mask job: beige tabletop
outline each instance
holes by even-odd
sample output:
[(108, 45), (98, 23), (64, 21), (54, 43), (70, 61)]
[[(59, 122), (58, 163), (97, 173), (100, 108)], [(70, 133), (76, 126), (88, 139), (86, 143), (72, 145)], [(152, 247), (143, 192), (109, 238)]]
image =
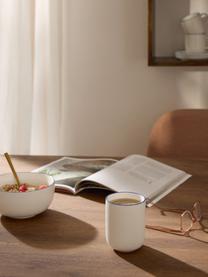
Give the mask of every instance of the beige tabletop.
[[(41, 276), (128, 276), (208, 276), (208, 244), (185, 237), (178, 236), (147, 229), (145, 235), (145, 243), (142, 248), (134, 252), (126, 254), (113, 251), (105, 242), (104, 229), (104, 202), (107, 192), (101, 191), (88, 191), (76, 196), (68, 194), (55, 193), (53, 202), (48, 211), (31, 219), (23, 220), (15, 220), (1, 216), (0, 233), (0, 277)], [(200, 200), (203, 212), (208, 215), (208, 161), (168, 160), (162, 160), (169, 164), (191, 173), (192, 177), (182, 185), (158, 203), (163, 207), (191, 208), (194, 201)], [(17, 171), (24, 171), (31, 170), (58, 158), (56, 157), (32, 157), (20, 156), (12, 159)], [(151, 224), (178, 224), (179, 220), (178, 215), (162, 216), (156, 207), (146, 209), (146, 223)], [(0, 164), (0, 172), (9, 172), (8, 166), (2, 157)]]

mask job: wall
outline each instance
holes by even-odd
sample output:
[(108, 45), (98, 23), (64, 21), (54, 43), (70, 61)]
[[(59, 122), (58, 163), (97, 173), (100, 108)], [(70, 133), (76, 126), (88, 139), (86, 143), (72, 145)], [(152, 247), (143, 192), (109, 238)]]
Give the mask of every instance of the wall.
[(80, 155), (108, 155), (121, 156), (133, 153), (145, 153), (149, 133), (153, 123), (162, 113), (175, 109), (184, 108), (204, 108), (208, 107), (207, 87), (208, 81), (206, 69), (198, 68), (156, 68), (147, 66), (147, 0), (65, 0), (63, 4), (63, 46), (64, 58), (62, 62), (63, 77), (62, 84), (62, 100), (65, 106), (62, 112), (62, 119), (65, 132), (61, 136), (63, 149), (69, 149), (67, 154), (65, 150), (63, 154)]

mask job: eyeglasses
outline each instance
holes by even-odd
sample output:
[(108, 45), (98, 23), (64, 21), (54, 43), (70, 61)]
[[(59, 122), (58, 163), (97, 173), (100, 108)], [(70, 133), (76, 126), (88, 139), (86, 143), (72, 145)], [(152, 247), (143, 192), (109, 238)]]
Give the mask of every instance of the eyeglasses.
[[(146, 228), (177, 235), (181, 235), (189, 237), (202, 242), (208, 243), (208, 219), (205, 219), (202, 215), (201, 206), (199, 201), (198, 201), (193, 204), (193, 206), (191, 210), (174, 209), (163, 209), (154, 204), (153, 205), (157, 207), (160, 211), (163, 216), (166, 215), (167, 212), (180, 214), (180, 218), (179, 227), (177, 228), (172, 228), (161, 226), (156, 226), (146, 225)], [(195, 223), (198, 223), (198, 227), (194, 227)]]

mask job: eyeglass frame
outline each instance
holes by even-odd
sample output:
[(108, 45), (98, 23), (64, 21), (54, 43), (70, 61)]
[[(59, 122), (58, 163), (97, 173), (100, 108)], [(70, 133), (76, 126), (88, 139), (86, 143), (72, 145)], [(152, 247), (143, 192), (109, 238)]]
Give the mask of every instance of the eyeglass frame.
[[(185, 209), (187, 210), (179, 209), (167, 209), (161, 208), (157, 205), (153, 203), (150, 203), (154, 206), (161, 210), (161, 213), (167, 212), (180, 213), (180, 228), (178, 229), (174, 229), (162, 226), (146, 225), (146, 228), (155, 230), (172, 234), (178, 235), (182, 235), (191, 237), (190, 234), (190, 232), (194, 229), (192, 229), (195, 222), (198, 222), (200, 225), (202, 230), (207, 233), (206, 229), (208, 229), (208, 228), (203, 225), (202, 220), (203, 218), (201, 210), (201, 206), (200, 201), (196, 201), (193, 205), (191, 210)], [(190, 226), (186, 229), (184, 231), (183, 226), (183, 218), (184, 218), (186, 214), (188, 214), (191, 220), (191, 222)], [(197, 205), (200, 213), (198, 217), (194, 214), (194, 210), (198, 209), (197, 208)]]

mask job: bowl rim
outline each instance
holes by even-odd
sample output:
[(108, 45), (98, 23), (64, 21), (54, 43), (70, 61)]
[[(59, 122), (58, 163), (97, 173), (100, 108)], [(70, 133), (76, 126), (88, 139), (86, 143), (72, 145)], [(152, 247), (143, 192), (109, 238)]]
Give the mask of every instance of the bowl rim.
[[(49, 187), (42, 189), (44, 190), (40, 190), (28, 191), (24, 192), (24, 194), (27, 193), (34, 193), (42, 191), (49, 190), (49, 189), (51, 186), (55, 186), (55, 181), (53, 177), (53, 176), (50, 175), (45, 173), (35, 172), (21, 171), (17, 171), (17, 174), (23, 174), (27, 173), (36, 175), (42, 175), (50, 177), (50, 178), (52, 181), (52, 183), (47, 186)], [(15, 194), (16, 194), (16, 195), (20, 193), (22, 196), (22, 193), (20, 192), (12, 192), (4, 191), (0, 190), (0, 193)], [(1, 176), (10, 175), (14, 175), (11, 173), (2, 173), (1, 175), (0, 173), (0, 178)], [(1, 183), (0, 185), (1, 187)]]

